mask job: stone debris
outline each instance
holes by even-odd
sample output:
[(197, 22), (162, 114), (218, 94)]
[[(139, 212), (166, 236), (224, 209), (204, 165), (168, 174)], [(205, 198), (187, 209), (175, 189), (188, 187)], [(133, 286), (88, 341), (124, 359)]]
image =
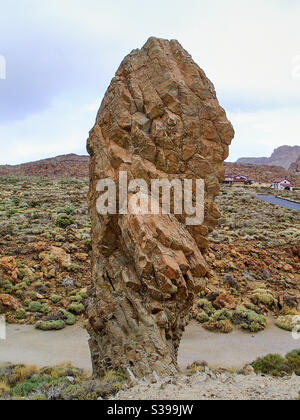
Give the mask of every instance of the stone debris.
[(178, 375), (173, 383), (165, 383), (162, 391), (160, 383), (148, 384), (141, 382), (134, 387), (117, 394), (113, 399), (120, 400), (203, 400), (294, 400), (298, 397), (300, 389), (300, 377), (295, 375), (291, 377), (275, 378), (260, 375), (256, 375), (247, 371), (246, 375), (226, 372), (224, 373), (215, 373), (208, 370), (204, 373), (197, 373), (193, 377), (189, 377)]

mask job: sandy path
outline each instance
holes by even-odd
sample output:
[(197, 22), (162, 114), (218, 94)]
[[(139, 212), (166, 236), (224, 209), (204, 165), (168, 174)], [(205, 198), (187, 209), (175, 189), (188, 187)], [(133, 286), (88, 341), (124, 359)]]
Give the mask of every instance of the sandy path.
[(52, 366), (64, 362), (71, 362), (76, 367), (91, 371), (91, 363), (88, 342), (88, 334), (84, 329), (76, 325), (60, 331), (46, 332), (36, 330), (31, 326), (7, 325), (7, 336), (5, 341), (0, 340), (0, 364), (9, 362), (14, 363), (34, 364), (39, 367)]
[[(239, 368), (259, 357), (271, 353), (278, 353), (284, 355), (289, 351), (300, 347), (300, 342), (293, 339), (291, 334), (281, 330), (274, 326), (270, 326), (267, 330), (259, 334), (252, 335), (237, 331), (227, 335), (216, 334), (205, 331), (199, 324), (193, 322), (187, 329), (183, 339), (179, 354), (179, 364), (182, 369), (197, 360), (204, 360), (213, 366), (221, 366), (227, 368)], [(7, 325), (7, 337), (6, 341), (0, 340), (0, 364), (9, 362), (16, 363), (34, 364), (42, 367), (56, 364), (67, 361), (71, 362), (75, 366), (91, 371), (90, 355), (88, 345), (88, 336), (85, 330), (78, 326), (69, 327), (61, 331), (53, 332), (44, 332), (35, 330), (32, 326)]]
[(218, 334), (205, 331), (198, 323), (194, 322), (188, 326), (181, 344), (179, 355), (179, 366), (184, 369), (190, 364), (197, 360), (203, 360), (213, 367), (236, 368), (241, 368), (252, 362), (257, 358), (272, 353), (277, 353), (284, 356), (290, 351), (300, 348), (300, 340), (294, 340), (291, 333), (282, 330), (272, 324), (263, 332), (256, 334), (250, 334), (240, 330), (236, 330), (230, 334)]

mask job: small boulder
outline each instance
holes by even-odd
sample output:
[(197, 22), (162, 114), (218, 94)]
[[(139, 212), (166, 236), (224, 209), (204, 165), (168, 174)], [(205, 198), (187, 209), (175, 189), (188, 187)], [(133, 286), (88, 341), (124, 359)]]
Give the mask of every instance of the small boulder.
[(248, 365), (246, 366), (242, 369), (241, 374), (242, 374), (246, 376), (254, 375), (255, 374), (255, 370), (254, 369), (251, 365)]
[(69, 267), (71, 264), (71, 258), (69, 254), (63, 249), (52, 246), (50, 249), (50, 253), (54, 256), (56, 262), (60, 265), (64, 267)]
[(18, 272), (16, 260), (12, 257), (4, 257), (0, 259), (0, 268), (2, 268), (9, 276), (11, 281), (15, 283), (18, 279)]
[(226, 309), (233, 310), (235, 309), (237, 305), (234, 298), (226, 292), (222, 292), (217, 298), (214, 302), (213, 304), (216, 309)]
[(13, 310), (14, 311), (18, 310), (21, 306), (19, 302), (13, 297), (9, 295), (5, 294), (1, 294), (0, 297), (0, 313), (4, 313), (9, 310)]

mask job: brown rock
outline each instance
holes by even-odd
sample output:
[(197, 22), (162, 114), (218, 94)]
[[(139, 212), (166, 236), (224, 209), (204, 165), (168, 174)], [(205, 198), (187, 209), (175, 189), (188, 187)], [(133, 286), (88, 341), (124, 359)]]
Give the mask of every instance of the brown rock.
[(283, 270), (289, 272), (293, 272), (293, 267), (291, 265), (287, 264), (283, 266)]
[(298, 305), (300, 302), (300, 297), (285, 292), (280, 295), (278, 299), (279, 307), (282, 308), (286, 307), (293, 308), (297, 309)]
[(9, 276), (11, 281), (16, 282), (18, 278), (18, 272), (16, 260), (12, 257), (4, 257), (0, 259), (0, 268), (2, 268)]
[(50, 249), (50, 253), (54, 256), (56, 262), (60, 265), (64, 267), (67, 267), (71, 265), (71, 258), (70, 256), (64, 249), (52, 246)]
[(236, 305), (237, 307), (235, 300), (232, 296), (225, 292), (222, 292), (217, 298), (214, 302), (213, 304), (216, 309), (221, 309), (225, 308), (231, 310), (232, 310), (236, 309)]
[(254, 369), (251, 365), (249, 365), (245, 366), (242, 370), (241, 373), (246, 376), (254, 375), (255, 374), (255, 370)]
[[(88, 141), (88, 150), (91, 155), (89, 205), (92, 222), (93, 270), (93, 287), (87, 311), (89, 321), (90, 345), (95, 376), (101, 375), (108, 369), (130, 369), (136, 377), (151, 375), (154, 371), (160, 376), (176, 373), (178, 348), (195, 295), (206, 285), (204, 277), (208, 271), (202, 252), (206, 250), (208, 233), (217, 224), (220, 214), (213, 202), (220, 190), (219, 181), (224, 177), (223, 160), (228, 156), (228, 147), (234, 135), (234, 131), (223, 110), (219, 105), (213, 85), (178, 42), (151, 38), (141, 50), (135, 50), (125, 58), (106, 93)], [(204, 179), (206, 186), (205, 206), (206, 210), (205, 219), (201, 226), (187, 228), (184, 215), (155, 215), (99, 215), (96, 206), (99, 195), (96, 188), (99, 180), (109, 178), (113, 180), (119, 180), (119, 171), (127, 171), (129, 180), (142, 177), (150, 187), (151, 179)], [(128, 200), (136, 197), (132, 192)]]
[(78, 253), (74, 256), (78, 259), (77, 260), (84, 262), (87, 261), (89, 257), (88, 254), (82, 253)]
[(0, 297), (0, 313), (4, 313), (8, 310), (12, 310), (14, 311), (20, 308), (21, 306), (19, 302), (13, 297), (9, 295), (5, 294), (1, 294)]

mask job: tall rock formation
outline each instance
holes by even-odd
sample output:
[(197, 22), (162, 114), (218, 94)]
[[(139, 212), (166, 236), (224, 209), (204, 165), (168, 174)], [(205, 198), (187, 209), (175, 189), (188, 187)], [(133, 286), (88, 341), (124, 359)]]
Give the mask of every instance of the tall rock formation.
[(241, 158), (235, 163), (244, 165), (247, 164), (261, 165), (274, 166), (280, 166), (288, 170), (292, 164), (296, 161), (300, 154), (300, 146), (282, 146), (276, 149), (275, 149), (273, 153), (270, 158), (265, 157), (259, 158)]
[[(218, 101), (214, 87), (191, 57), (178, 42), (151, 38), (141, 50), (135, 50), (124, 59), (104, 98), (88, 141), (88, 150), (91, 156), (89, 204), (92, 223), (92, 236), (93, 256), (92, 260), (93, 284), (87, 310), (89, 321), (90, 345), (95, 376), (101, 375), (108, 369), (130, 369), (138, 378), (155, 372), (161, 375), (176, 373), (178, 348), (195, 295), (204, 287), (207, 268), (203, 255), (207, 247), (207, 234), (217, 225), (220, 214), (213, 201), (220, 191), (219, 182), (224, 176), (223, 162), (228, 156), (228, 149), (234, 135), (233, 129)], [(100, 194), (97, 190), (98, 180), (109, 178), (118, 182), (120, 171), (127, 171), (129, 180), (142, 178), (150, 185), (151, 179), (195, 179), (200, 178), (205, 180), (205, 219), (201, 226), (185, 226), (185, 215), (100, 215), (97, 211), (97, 201)]]

